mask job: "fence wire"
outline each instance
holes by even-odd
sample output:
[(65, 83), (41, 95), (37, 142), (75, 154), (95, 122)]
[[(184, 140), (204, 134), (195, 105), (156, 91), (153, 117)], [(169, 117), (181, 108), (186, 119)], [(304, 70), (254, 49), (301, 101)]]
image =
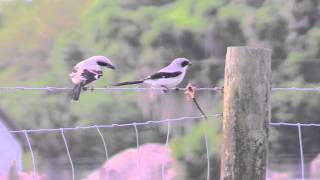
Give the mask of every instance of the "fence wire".
[(305, 169), (304, 158), (304, 154), (303, 150), (304, 150), (303, 146), (302, 137), (302, 133), (301, 131), (302, 127), (320, 127), (320, 124), (308, 123), (309, 124), (303, 123), (295, 123), (277, 122), (271, 122), (270, 125), (273, 126), (280, 126), (295, 127), (297, 128), (298, 134), (299, 147), (300, 153), (300, 168), (301, 180), (304, 180), (305, 178)]
[[(137, 167), (140, 175), (140, 168), (141, 163), (139, 157), (139, 137), (138, 126), (152, 124), (156, 124), (167, 123), (167, 133), (165, 145), (167, 147), (169, 142), (170, 134), (170, 126), (172, 122), (191, 120), (197, 120), (204, 119), (204, 116), (192, 116), (188, 117), (183, 117), (171, 119), (165, 119), (156, 121), (152, 120), (143, 122), (138, 122), (118, 124), (100, 125), (95, 125), (74, 127), (56, 128), (35, 129), (13, 130), (8, 132), (15, 133), (24, 133), (32, 158), (33, 167), (33, 171), (36, 172), (36, 167), (35, 158), (31, 143), (29, 137), (28, 133), (41, 132), (47, 132), (60, 131), (64, 142), (68, 157), (70, 162), (72, 173), (72, 179), (74, 180), (75, 177), (74, 166), (69, 149), (64, 133), (64, 131), (70, 131), (95, 128), (102, 141), (103, 146), (105, 151), (106, 159), (107, 161), (109, 159), (108, 154), (107, 144), (103, 135), (100, 130), (100, 128), (126, 127), (130, 126), (134, 127), (136, 139), (138, 158)], [(281, 126), (296, 127), (298, 131), (299, 146), (300, 152), (300, 161), (301, 167), (300, 171), (302, 180), (306, 179), (305, 178), (305, 173), (304, 158), (301, 127), (320, 127), (320, 124), (310, 123), (298, 123), (276, 122), (270, 122), (269, 125), (272, 126)], [(69, 91), (73, 89), (69, 87), (35, 87), (17, 86), (15, 87), (0, 87), (0, 93), (4, 92), (27, 91), (45, 91), (50, 92)], [(104, 87), (102, 88), (93, 88), (90, 90), (95, 91), (111, 92), (120, 91), (132, 91), (136, 92), (153, 91), (162, 91), (164, 88), (144, 88), (138, 87), (134, 88), (114, 87)], [(270, 89), (274, 92), (301, 91), (299, 92), (320, 92), (320, 87), (307, 88), (291, 87), (288, 88), (284, 87), (278, 87)], [(205, 132), (204, 137), (207, 154), (207, 180), (211, 179), (210, 178), (210, 158), (208, 141), (207, 132)], [(210, 91), (221, 92), (221, 87), (206, 87), (202, 88), (197, 88), (197, 91)], [(162, 161), (161, 174), (161, 178), (164, 179), (164, 172), (166, 164), (164, 157)], [(170, 88), (170, 90), (181, 91), (185, 91), (187, 88)], [(217, 117), (222, 116), (221, 112), (220, 114), (209, 115), (208, 117)]]
[[(33, 87), (21, 86), (17, 86), (15, 87), (0, 87), (0, 92), (7, 92), (26, 91), (40, 91), (55, 92), (70, 91), (74, 88), (68, 87), (49, 87), (51, 86), (43, 87)], [(102, 91), (106, 92), (125, 91), (132, 91), (136, 92), (151, 91), (158, 91), (160, 92), (164, 90), (164, 88), (159, 88), (145, 87), (147, 88), (141, 87), (132, 87), (128, 88), (122, 87), (94, 87), (96, 88), (91, 88), (86, 91)], [(198, 90), (196, 91), (221, 91), (220, 89), (222, 88), (218, 87), (200, 87), (196, 89)], [(176, 91), (184, 91), (188, 89), (184, 88), (169, 88), (169, 90)]]
[[(82, 126), (76, 127), (57, 128), (35, 129), (30, 129), (18, 130), (8, 131), (11, 133), (24, 133), (32, 158), (33, 167), (33, 171), (36, 172), (36, 166), (34, 152), (28, 134), (38, 132), (55, 132), (60, 131), (64, 144), (70, 164), (72, 176), (72, 180), (76, 179), (75, 178), (75, 170), (69, 147), (64, 133), (66, 131), (72, 131), (86, 129), (96, 129), (103, 143), (107, 161), (108, 159), (108, 155), (107, 144), (100, 129), (102, 128), (125, 127), (129, 126), (134, 127), (135, 137), (136, 137), (137, 155), (137, 168), (139, 176), (141, 177), (141, 162), (139, 148), (140, 147), (139, 136), (138, 126), (153, 124), (167, 123), (167, 132), (165, 145), (167, 148), (169, 141), (170, 135), (170, 131), (171, 123), (174, 122), (194, 120), (200, 120), (206, 118), (203, 116), (187, 116), (185, 117), (176, 118), (170, 119), (165, 119), (156, 121), (152, 120), (143, 122), (123, 123), (121, 124), (99, 125)], [(208, 140), (206, 131), (205, 130), (204, 135), (207, 157), (207, 180), (211, 179), (210, 178), (210, 160)], [(166, 166), (168, 162), (164, 160), (164, 154), (168, 152), (163, 152), (161, 174), (162, 179), (165, 179), (164, 171)], [(219, 117), (223, 114), (219, 113), (217, 114), (210, 115), (206, 117)], [(33, 177), (36, 178), (36, 176)]]

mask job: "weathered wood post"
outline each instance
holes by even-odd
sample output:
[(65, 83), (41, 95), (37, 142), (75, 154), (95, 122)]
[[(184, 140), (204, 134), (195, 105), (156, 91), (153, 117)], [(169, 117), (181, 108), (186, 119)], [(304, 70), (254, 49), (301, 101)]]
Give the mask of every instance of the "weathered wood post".
[(268, 125), (269, 124), (271, 111), (270, 109), (271, 55), (271, 50), (262, 48), (240, 47), (228, 47), (226, 57), (224, 88), (224, 101), (223, 124), (223, 138), (221, 168), (221, 180), (266, 180), (267, 151)]

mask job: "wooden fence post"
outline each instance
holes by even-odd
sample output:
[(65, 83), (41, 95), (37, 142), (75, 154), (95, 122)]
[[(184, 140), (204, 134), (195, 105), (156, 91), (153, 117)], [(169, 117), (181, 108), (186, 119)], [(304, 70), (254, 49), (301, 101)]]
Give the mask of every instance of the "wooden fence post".
[(270, 110), (271, 72), (271, 50), (262, 48), (242, 47), (228, 47), (226, 57), (224, 88), (224, 101), (223, 124), (223, 139), (221, 165), (221, 180), (265, 180), (266, 178), (268, 127), (270, 120), (271, 108)]

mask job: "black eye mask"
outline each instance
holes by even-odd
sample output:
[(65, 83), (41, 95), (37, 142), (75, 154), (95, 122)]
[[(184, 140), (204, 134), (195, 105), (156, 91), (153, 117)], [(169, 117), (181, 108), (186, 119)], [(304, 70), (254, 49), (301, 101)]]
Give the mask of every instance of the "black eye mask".
[(181, 64), (182, 67), (184, 67), (190, 64), (189, 63), (188, 61), (183, 61)]
[(105, 62), (101, 61), (97, 61), (97, 64), (101, 66), (108, 66), (109, 64)]

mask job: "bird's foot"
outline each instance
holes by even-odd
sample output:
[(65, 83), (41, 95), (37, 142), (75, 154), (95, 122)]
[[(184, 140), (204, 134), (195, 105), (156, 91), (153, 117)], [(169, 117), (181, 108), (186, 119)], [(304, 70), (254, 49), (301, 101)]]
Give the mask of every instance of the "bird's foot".
[(92, 93), (94, 91), (94, 87), (92, 86), (88, 86), (86, 87), (81, 88), (83, 89), (81, 90), (86, 91), (90, 90)]
[(162, 89), (162, 93), (168, 93), (170, 89), (167, 87), (163, 85), (161, 87), (165, 89)]
[(180, 88), (176, 87), (175, 86), (174, 91), (178, 92), (179, 90), (180, 92)]

